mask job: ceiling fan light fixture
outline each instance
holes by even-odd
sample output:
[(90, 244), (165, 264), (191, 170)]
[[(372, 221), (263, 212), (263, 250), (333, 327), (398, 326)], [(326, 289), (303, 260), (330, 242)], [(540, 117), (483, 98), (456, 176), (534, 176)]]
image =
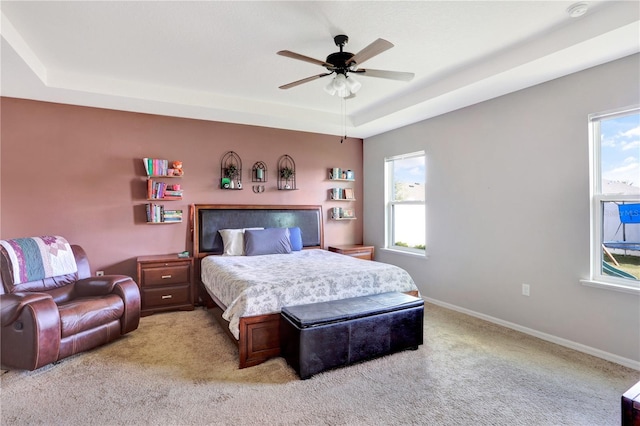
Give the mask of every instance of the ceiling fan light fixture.
[(337, 93), (338, 97), (343, 98), (344, 98), (348, 97), (351, 93), (346, 87), (342, 89), (337, 91)]
[(358, 81), (352, 77), (351, 76), (346, 79), (347, 88), (351, 91), (350, 92), (354, 94), (358, 91), (359, 91), (362, 86), (362, 84)]
[(339, 91), (345, 89), (347, 85), (346, 82), (346, 76), (343, 74), (337, 74), (333, 81), (333, 87), (337, 90)]
[(362, 86), (360, 82), (356, 80), (352, 77), (348, 77), (343, 74), (338, 74), (324, 87), (324, 91), (331, 95), (336, 95), (339, 97), (344, 98), (356, 93)]
[(334, 83), (333, 79), (324, 87), (324, 91), (327, 93), (332, 96), (336, 94), (336, 90), (334, 87)]

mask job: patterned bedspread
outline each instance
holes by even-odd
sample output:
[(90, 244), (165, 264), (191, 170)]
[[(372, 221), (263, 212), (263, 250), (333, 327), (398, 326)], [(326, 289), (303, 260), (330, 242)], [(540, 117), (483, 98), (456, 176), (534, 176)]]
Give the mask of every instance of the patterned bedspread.
[(358, 259), (324, 250), (315, 249), (298, 251), (290, 254), (280, 254), (257, 256), (208, 256), (201, 261), (201, 278), (208, 292), (218, 298), (227, 308), (223, 314), (233, 335), (239, 337), (239, 317), (267, 314), (280, 312), (282, 306), (305, 304), (394, 291), (405, 292), (418, 289), (409, 274), (404, 270), (396, 266), (383, 263)]

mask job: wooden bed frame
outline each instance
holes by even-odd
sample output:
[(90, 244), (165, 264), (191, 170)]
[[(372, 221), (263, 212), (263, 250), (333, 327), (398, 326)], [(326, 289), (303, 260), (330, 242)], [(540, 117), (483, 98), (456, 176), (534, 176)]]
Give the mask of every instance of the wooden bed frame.
[[(208, 293), (201, 280), (201, 260), (208, 255), (221, 255), (223, 251), (222, 240), (217, 230), (229, 228), (234, 229), (260, 226), (269, 227), (300, 227), (302, 231), (303, 249), (324, 248), (324, 239), (322, 205), (232, 205), (196, 204), (191, 206), (190, 218), (195, 264), (195, 278), (199, 290), (200, 302), (209, 310), (226, 333), (239, 347), (239, 369), (257, 365), (269, 359), (280, 355), (280, 313), (241, 317), (239, 323), (239, 339), (235, 338), (229, 329), (229, 322), (221, 317), (226, 308), (222, 302)], [(414, 296), (419, 296), (417, 291), (406, 292)]]
[(211, 204), (201, 205), (197, 204), (191, 206), (190, 218), (195, 262), (195, 278), (198, 286), (201, 303), (210, 310), (223, 329), (238, 346), (239, 352), (239, 367), (243, 368), (257, 365), (280, 354), (280, 313), (245, 317), (240, 318), (238, 341), (228, 328), (229, 323), (221, 317), (226, 308), (218, 299), (210, 295), (202, 283), (200, 269), (201, 260), (206, 256), (222, 254), (222, 242), (217, 229), (263, 226), (268, 227), (290, 227), (299, 226), (302, 230), (304, 248), (324, 248), (324, 240), (322, 206), (318, 205), (290, 205), (286, 206), (266, 205), (215, 205)]

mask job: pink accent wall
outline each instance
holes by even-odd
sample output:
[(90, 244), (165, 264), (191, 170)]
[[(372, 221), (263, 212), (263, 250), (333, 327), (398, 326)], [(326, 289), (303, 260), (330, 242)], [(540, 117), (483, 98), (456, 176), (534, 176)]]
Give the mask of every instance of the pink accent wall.
[[(187, 219), (189, 203), (228, 204), (319, 204), (324, 206), (325, 245), (362, 243), (362, 220), (336, 222), (328, 219), (330, 208), (353, 206), (357, 216), (362, 216), (362, 139), (349, 139), (341, 144), (338, 136), (291, 131), (270, 128), (134, 113), (1, 97), (0, 170), (0, 239), (54, 234), (64, 236), (73, 244), (79, 244), (87, 251), (93, 271), (104, 270), (108, 274), (123, 274), (135, 277), (137, 255), (176, 253), (191, 248)], [(183, 161), (184, 178), (174, 180), (184, 188), (183, 201), (164, 202), (167, 209), (183, 209), (186, 221), (179, 224), (149, 225), (145, 223), (146, 185), (143, 156)], [(335, 185), (328, 180), (328, 171), (332, 166), (353, 170), (357, 180), (354, 185), (357, 201), (350, 203), (328, 201), (328, 190)], [(230, 149), (240, 155), (243, 163), (243, 191), (219, 190), (220, 160)], [(295, 160), (297, 191), (277, 191), (277, 159), (287, 153)], [(257, 194), (252, 191), (249, 170), (256, 161), (263, 161), (269, 169), (265, 193)]]

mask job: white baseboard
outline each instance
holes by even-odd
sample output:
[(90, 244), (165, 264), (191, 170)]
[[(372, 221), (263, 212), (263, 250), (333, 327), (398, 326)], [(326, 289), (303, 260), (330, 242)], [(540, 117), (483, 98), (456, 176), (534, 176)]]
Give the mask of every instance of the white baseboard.
[(444, 302), (432, 298), (422, 297), (425, 301), (448, 309), (462, 313), (493, 323), (557, 344), (572, 349), (610, 361), (635, 370), (640, 370), (640, 361), (637, 361), (623, 357), (591, 347), (559, 337), (545, 333), (497, 318)]

